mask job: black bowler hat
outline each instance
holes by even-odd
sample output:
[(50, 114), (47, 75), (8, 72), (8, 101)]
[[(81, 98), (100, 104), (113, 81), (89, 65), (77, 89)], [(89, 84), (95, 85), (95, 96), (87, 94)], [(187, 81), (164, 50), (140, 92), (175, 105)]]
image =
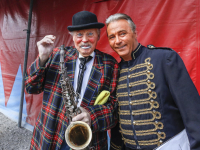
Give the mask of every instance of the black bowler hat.
[(73, 15), (72, 20), (72, 26), (69, 26), (67, 27), (69, 31), (72, 31), (86, 29), (96, 28), (100, 28), (104, 27), (104, 24), (103, 23), (99, 23), (97, 20), (97, 16), (93, 13), (86, 11), (83, 11), (79, 12)]

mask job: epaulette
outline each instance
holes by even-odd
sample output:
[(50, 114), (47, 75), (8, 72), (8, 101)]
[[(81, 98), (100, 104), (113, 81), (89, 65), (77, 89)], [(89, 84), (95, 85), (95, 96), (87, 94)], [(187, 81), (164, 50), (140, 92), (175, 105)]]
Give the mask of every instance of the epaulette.
[(173, 51), (173, 49), (166, 47), (156, 47), (153, 45), (147, 45), (147, 48), (150, 49), (162, 49), (169, 50)]

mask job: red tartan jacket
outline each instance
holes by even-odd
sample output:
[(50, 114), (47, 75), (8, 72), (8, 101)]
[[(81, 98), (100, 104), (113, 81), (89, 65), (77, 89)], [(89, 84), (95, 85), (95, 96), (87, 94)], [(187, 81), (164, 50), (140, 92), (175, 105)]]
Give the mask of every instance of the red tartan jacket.
[[(45, 67), (39, 67), (39, 58), (36, 59), (29, 68), (27, 72), (25, 80), (25, 84), (27, 92), (33, 94), (37, 94), (43, 92), (42, 108), (36, 121), (31, 142), (30, 149), (39, 150), (55, 150), (60, 149), (62, 143), (64, 138), (64, 134), (66, 129), (68, 125), (68, 120), (65, 114), (66, 109), (63, 102), (61, 90), (59, 68), (60, 55), (59, 53), (60, 51), (57, 47), (52, 53), (48, 61), (46, 62)], [(115, 59), (111, 56), (102, 52), (95, 50), (95, 57), (93, 65), (83, 99), (82, 100), (81, 106), (88, 110), (90, 114), (92, 122), (92, 126), (91, 127), (93, 132), (92, 145), (98, 150), (108, 150), (107, 141), (107, 133), (106, 131), (116, 125), (117, 121), (117, 117), (116, 110), (117, 112), (116, 92), (117, 80), (119, 72), (119, 68), (118, 64)], [(77, 56), (77, 50), (72, 48), (73, 47), (69, 47), (65, 54), (65, 65), (67, 68), (67, 73), (73, 85), (74, 77)], [(95, 100), (99, 93), (104, 90), (110, 91), (110, 96), (107, 103), (103, 105), (94, 105)]]

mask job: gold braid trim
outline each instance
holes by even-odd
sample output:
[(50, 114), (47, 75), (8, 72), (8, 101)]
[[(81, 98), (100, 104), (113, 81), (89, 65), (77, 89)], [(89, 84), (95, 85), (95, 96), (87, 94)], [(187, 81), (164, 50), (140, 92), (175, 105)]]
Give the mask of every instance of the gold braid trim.
[(150, 90), (148, 91), (141, 91), (136, 93), (135, 91), (130, 92), (130, 95), (128, 95), (128, 92), (125, 92), (117, 93), (117, 97), (133, 96), (137, 95), (148, 94), (149, 96), (150, 97), (138, 100), (136, 101), (139, 101), (144, 100), (142, 101), (146, 100), (150, 100), (151, 98), (156, 99), (157, 97), (157, 96), (156, 92)]
[[(160, 119), (161, 117), (161, 113), (157, 111), (152, 111), (140, 112), (136, 112), (132, 111), (132, 114), (136, 115), (151, 114), (152, 114), (152, 118), (151, 119), (141, 120), (135, 120), (135, 123), (140, 122), (147, 122), (152, 121), (156, 119)], [(120, 110), (119, 115), (130, 115), (130, 111), (128, 110)]]
[[(148, 104), (149, 102), (150, 106), (151, 107), (137, 110), (133, 110), (132, 113), (132, 115), (135, 115), (136, 111), (137, 112), (149, 111), (152, 110), (154, 108), (158, 108), (159, 106), (158, 102), (156, 102), (152, 103), (147, 101), (148, 102), (135, 103), (130, 105), (137, 105), (146, 104), (144, 103)], [(119, 106), (123, 106), (125, 105), (120, 105), (119, 103)], [(125, 110), (121, 110), (119, 111), (123, 111)], [(128, 115), (127, 113), (126, 115)], [(125, 112), (124, 111), (124, 113), (125, 113)], [(130, 113), (129, 112), (129, 114), (130, 114)]]
[[(167, 135), (163, 132), (155, 132), (159, 129), (163, 129), (163, 124), (164, 123), (155, 121), (155, 119), (160, 119), (161, 117), (161, 113), (151, 109), (155, 108), (159, 108), (159, 102), (152, 100), (157, 98), (157, 93), (151, 90), (156, 88), (155, 87), (155, 83), (151, 82), (150, 80), (154, 78), (154, 73), (153, 73), (149, 71), (153, 69), (153, 64), (150, 63), (151, 58), (149, 57), (145, 59), (144, 63), (138, 64), (131, 68), (121, 69), (120, 74), (133, 71), (135, 70), (136, 73), (133, 73), (127, 76), (123, 76), (119, 78), (119, 82), (129, 79), (143, 76), (145, 77), (141, 80), (133, 82), (130, 82), (128, 86), (127, 83), (118, 85), (117, 90), (120, 89), (135, 87), (140, 85), (144, 85), (144, 89), (134, 90), (136, 91), (131, 91), (130, 93), (126, 92), (117, 93), (117, 98), (124, 97), (123, 101), (118, 101), (119, 105), (120, 106), (126, 106), (130, 105), (135, 106), (140, 105), (149, 104), (149, 107), (147, 108), (142, 109), (138, 110), (133, 110), (130, 114), (130, 110), (120, 110), (119, 106), (119, 115), (134, 115), (134, 116), (138, 115), (151, 114), (152, 118), (148, 118), (144, 120), (134, 120), (134, 122), (130, 122), (132, 120), (120, 119), (120, 128), (123, 139), (125, 143), (128, 143), (132, 145), (136, 145), (135, 141), (133, 140), (126, 139), (123, 135), (128, 135), (132, 136), (134, 135), (133, 130), (130, 130), (122, 129), (121, 125), (132, 125), (136, 126), (155, 125), (153, 126), (147, 130), (143, 130), (135, 131), (137, 137), (138, 136), (157, 135), (156, 139), (149, 140), (139, 141), (139, 145), (155, 145), (159, 146), (162, 142), (163, 141), (159, 139), (165, 139)], [(129, 102), (128, 98), (134, 96), (138, 96), (136, 95), (141, 95), (142, 99), (134, 100), (133, 100)], [(141, 69), (142, 67), (142, 71), (137, 72), (136, 68), (137, 69)], [(144, 98), (144, 94), (148, 96)]]
[[(163, 132), (149, 132), (141, 133), (137, 131), (136, 132), (136, 136), (140, 136), (153, 135), (157, 135), (158, 139), (154, 139), (156, 140), (165, 139), (166, 138), (166, 134)], [(130, 135), (133, 136), (134, 134), (132, 130), (129, 130), (121, 129), (122, 133), (126, 135)]]
[(153, 68), (153, 65), (151, 64), (150, 63), (151, 58), (150, 57), (146, 58), (144, 63), (138, 64), (133, 67), (128, 69), (129, 68), (121, 69), (120, 73), (124, 73), (130, 71), (132, 71), (139, 68), (148, 67), (151, 69)]
[(154, 77), (152, 73), (148, 70), (150, 67), (148, 68), (147, 66), (147, 69), (139, 72), (135, 73), (132, 74), (127, 76), (123, 76), (119, 78), (119, 82), (120, 82), (127, 79), (128, 78), (134, 78), (139, 76), (146, 75), (148, 79), (152, 79)]
[(110, 146), (114, 149), (117, 150), (121, 150), (123, 148), (120, 146), (115, 145), (113, 142), (110, 142)]
[[(149, 101), (139, 102), (134, 100), (129, 103), (128, 101), (118, 101), (119, 105), (119, 106), (134, 105), (135, 105), (150, 104), (150, 108), (148, 108), (145, 110), (151, 110), (153, 108), (159, 108), (159, 103), (156, 101)], [(140, 109), (142, 110), (137, 110), (139, 111), (143, 111), (144, 109)]]
[[(162, 141), (156, 140), (147, 140), (145, 141), (138, 141), (139, 145), (143, 146), (154, 145), (160, 146), (162, 143)], [(135, 141), (133, 140), (128, 139), (124, 138), (123, 137), (124, 142), (132, 145), (136, 145)]]
[[(123, 69), (121, 69), (120, 74), (130, 71), (131, 71), (142, 68), (146, 67), (146, 69), (142, 71), (134, 73), (128, 76), (128, 78), (133, 78), (144, 75), (149, 74), (151, 74), (150, 73), (149, 69), (150, 71), (153, 67), (153, 64), (149, 63), (151, 62), (146, 62), (146, 60), (149, 59), (151, 58), (147, 58), (147, 59), (145, 59), (145, 63), (138, 64), (133, 67), (128, 69), (129, 68)], [(124, 76), (119, 78), (119, 82), (124, 80), (127, 79), (127, 76)], [(154, 78), (150, 75), (150, 78), (148, 79)]]
[[(146, 123), (138, 123), (134, 126), (138, 125), (136, 126), (148, 125), (152, 125), (150, 124), (154, 125), (154, 128), (147, 130), (138, 130), (137, 129), (136, 134), (138, 133), (138, 134), (142, 133), (151, 132), (155, 131), (159, 129), (163, 129), (163, 123), (161, 122), (148, 122)], [(123, 134), (128, 134), (132, 133), (133, 136), (133, 131), (132, 130), (128, 130), (122, 129), (121, 124), (125, 124), (120, 122), (121, 123), (120, 126), (121, 130)], [(131, 120), (130, 123), (129, 125), (131, 125)]]
[[(159, 129), (163, 129), (163, 125), (164, 126), (162, 122), (156, 122), (158, 121), (154, 122), (137, 122), (136, 120), (135, 126), (138, 125), (138, 126), (143, 125), (148, 125), (152, 124), (156, 126), (156, 130)], [(120, 119), (119, 123), (120, 121), (120, 124), (128, 125), (131, 125), (131, 123), (132, 125), (131, 120)], [(140, 130), (142, 131), (137, 131), (140, 132), (145, 132), (149, 130)]]
[[(155, 87), (155, 83), (151, 82), (152, 83), (143, 82), (146, 81), (146, 78), (144, 81), (142, 80), (134, 82), (130, 82), (129, 85), (129, 87), (134, 87), (140, 85), (146, 85), (146, 88), (145, 89), (141, 89), (143, 90), (154, 89)], [(118, 87), (118, 89), (120, 89), (127, 88), (127, 84), (120, 84)], [(136, 92), (135, 90), (134, 92)]]

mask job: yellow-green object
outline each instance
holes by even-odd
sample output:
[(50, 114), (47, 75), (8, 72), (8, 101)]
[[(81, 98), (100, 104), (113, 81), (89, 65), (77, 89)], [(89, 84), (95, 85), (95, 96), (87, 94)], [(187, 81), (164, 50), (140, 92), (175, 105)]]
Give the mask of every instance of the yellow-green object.
[(100, 93), (95, 101), (94, 105), (102, 105), (106, 103), (110, 95), (110, 92), (105, 90)]

